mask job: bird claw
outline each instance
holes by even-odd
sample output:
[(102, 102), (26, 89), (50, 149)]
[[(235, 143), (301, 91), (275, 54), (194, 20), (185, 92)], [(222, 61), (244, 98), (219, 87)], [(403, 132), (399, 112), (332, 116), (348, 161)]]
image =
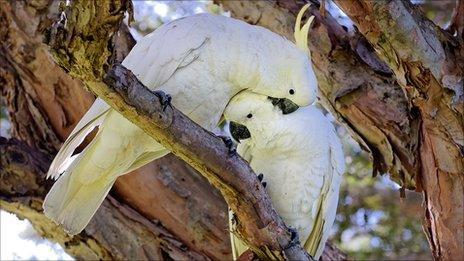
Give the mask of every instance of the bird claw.
[(169, 106), (172, 110), (172, 103), (171, 105), (172, 97), (168, 94), (167, 94), (162, 91), (154, 91), (155, 95), (159, 98), (160, 102), (161, 103), (163, 112), (165, 111), (165, 109)]
[(264, 188), (266, 188), (267, 184), (267, 182), (263, 181), (264, 177), (264, 176), (261, 172), (257, 177), (258, 179), (261, 183)]
[(221, 139), (224, 143), (228, 149), (230, 155), (231, 154), (235, 154), (236, 152), (236, 147), (235, 149), (233, 141), (230, 138), (226, 136), (218, 135), (219, 139), (220, 137)]
[(290, 242), (288, 244), (285, 248), (286, 249), (288, 249), (296, 245), (299, 245), (300, 243), (298, 234), (297, 230), (291, 227), (288, 228), (291, 235)]

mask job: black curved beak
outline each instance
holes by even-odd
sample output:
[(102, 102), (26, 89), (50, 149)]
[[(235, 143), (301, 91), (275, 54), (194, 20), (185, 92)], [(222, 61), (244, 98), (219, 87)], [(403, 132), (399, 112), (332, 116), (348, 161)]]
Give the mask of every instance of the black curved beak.
[(299, 106), (291, 101), (291, 100), (284, 98), (277, 98), (269, 97), (268, 95), (268, 98), (272, 103), (274, 106), (279, 108), (282, 112), (282, 114), (289, 114), (295, 111), (299, 108)]
[(229, 124), (229, 130), (233, 138), (239, 143), (240, 143), (240, 140), (244, 140), (250, 138), (251, 136), (251, 135), (248, 129), (243, 125), (231, 121)]

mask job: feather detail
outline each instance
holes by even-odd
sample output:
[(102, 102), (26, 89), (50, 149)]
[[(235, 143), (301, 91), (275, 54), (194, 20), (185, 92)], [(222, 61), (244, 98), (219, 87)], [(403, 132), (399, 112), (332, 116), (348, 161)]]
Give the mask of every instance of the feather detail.
[[(324, 182), (324, 187), (322, 188), (322, 192), (319, 196), (319, 198), (316, 217), (315, 217), (312, 229), (308, 237), (304, 243), (304, 247), (307, 252), (316, 260), (320, 259), (320, 254), (317, 252), (321, 245), (323, 250), (325, 244), (324, 240), (324, 244), (320, 244), (324, 235), (325, 227), (326, 221), (325, 223), (326, 214), (324, 210), (327, 206), (327, 202), (326, 200), (328, 191), (332, 182), (331, 176), (327, 181)], [(329, 229), (332, 225), (331, 223)], [(323, 179), (326, 180), (326, 178)]]
[(171, 152), (163, 147), (161, 147), (160, 150), (156, 151), (149, 151), (144, 153), (137, 158), (128, 168), (124, 173), (128, 173), (141, 167), (149, 163), (155, 159), (161, 158), (162, 157)]
[(330, 162), (329, 160), (329, 169), (330, 175), (327, 175), (324, 180), (324, 185), (321, 192), (317, 215), (314, 224), (313, 229), (304, 246), (310, 255), (317, 261), (320, 257), (325, 247), (325, 243), (328, 238), (332, 224), (335, 219), (339, 196), (339, 190), (345, 166), (343, 151), (341, 145), (334, 128), (332, 126), (328, 134)]
[(46, 196), (43, 206), (45, 215), (56, 223), (61, 224), (66, 232), (71, 235), (75, 235), (81, 232), (86, 226), (99, 207), (110, 190), (113, 184), (116, 179), (111, 180), (101, 179), (89, 185), (83, 185), (82, 183), (74, 181), (71, 173), (65, 173), (57, 180), (55, 184)]
[[(58, 179), (52, 187), (45, 199), (43, 204), (44, 214), (55, 222), (62, 225), (67, 233), (71, 235), (77, 234), (84, 229), (108, 193), (117, 177), (108, 177), (108, 172), (101, 175), (93, 162), (81, 157), (82, 153), (69, 167), (67, 171), (62, 175)], [(97, 146), (95, 146), (98, 135), (84, 151), (87, 155), (95, 153)], [(85, 173), (93, 170), (94, 180), (83, 180), (80, 174)]]
[(168, 153), (166, 149), (159, 144), (155, 142), (140, 129), (125, 119), (117, 111), (109, 110), (96, 136), (92, 141), (77, 157), (62, 175), (57, 180), (47, 195), (43, 205), (45, 215), (56, 222), (62, 225), (69, 234), (76, 234), (83, 230), (99, 207), (111, 188), (117, 177), (126, 173)]

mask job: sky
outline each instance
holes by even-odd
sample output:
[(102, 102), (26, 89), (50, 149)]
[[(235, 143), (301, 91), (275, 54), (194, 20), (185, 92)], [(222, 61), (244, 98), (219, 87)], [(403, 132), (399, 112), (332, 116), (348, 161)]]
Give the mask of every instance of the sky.
[(50, 241), (42, 238), (32, 227), (30, 222), (26, 220), (20, 220), (13, 214), (0, 210), (0, 260), (73, 260), (73, 258), (66, 254), (59, 244), (50, 242)]

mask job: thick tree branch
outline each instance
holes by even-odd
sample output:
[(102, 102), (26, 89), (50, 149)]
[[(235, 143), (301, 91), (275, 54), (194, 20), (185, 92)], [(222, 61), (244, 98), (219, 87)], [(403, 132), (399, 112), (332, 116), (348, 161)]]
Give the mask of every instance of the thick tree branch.
[[(162, 102), (164, 93), (152, 92), (142, 85), (132, 73), (120, 65), (115, 65), (105, 78), (107, 85), (99, 85), (103, 88), (93, 90), (103, 98), (124, 116), (139, 126), (151, 136), (193, 167), (208, 179), (214, 186), (220, 190), (230, 208), (236, 213), (238, 221), (238, 235), (246, 241), (262, 258), (277, 257), (284, 257), (294, 260), (304, 260), (309, 258), (300, 245), (291, 245), (291, 234), (272, 206), (270, 201), (264, 189), (247, 163), (236, 154), (231, 154), (220, 138), (204, 130), (175, 108), (163, 106)], [(285, 255), (281, 254), (282, 249)]]
[[(337, 1), (337, 3), (354, 21), (363, 35), (367, 38), (381, 57), (393, 70), (401, 86), (409, 93), (411, 98), (417, 98), (415, 92), (424, 95), (429, 91), (430, 85), (434, 84), (431, 79), (425, 82), (418, 78), (427, 76), (435, 78), (437, 84), (454, 92), (454, 97), (446, 97), (454, 99), (451, 103), (455, 106), (463, 102), (462, 77), (463, 73), (459, 58), (462, 43), (424, 17), (420, 10), (408, 1), (370, 1), (358, 0), (356, 1)], [(463, 146), (464, 140), (455, 141), (456, 145)], [(406, 86), (414, 88), (411, 90), (406, 89)], [(413, 73), (409, 76), (405, 75), (409, 72)], [(463, 109), (455, 108), (461, 111)]]

